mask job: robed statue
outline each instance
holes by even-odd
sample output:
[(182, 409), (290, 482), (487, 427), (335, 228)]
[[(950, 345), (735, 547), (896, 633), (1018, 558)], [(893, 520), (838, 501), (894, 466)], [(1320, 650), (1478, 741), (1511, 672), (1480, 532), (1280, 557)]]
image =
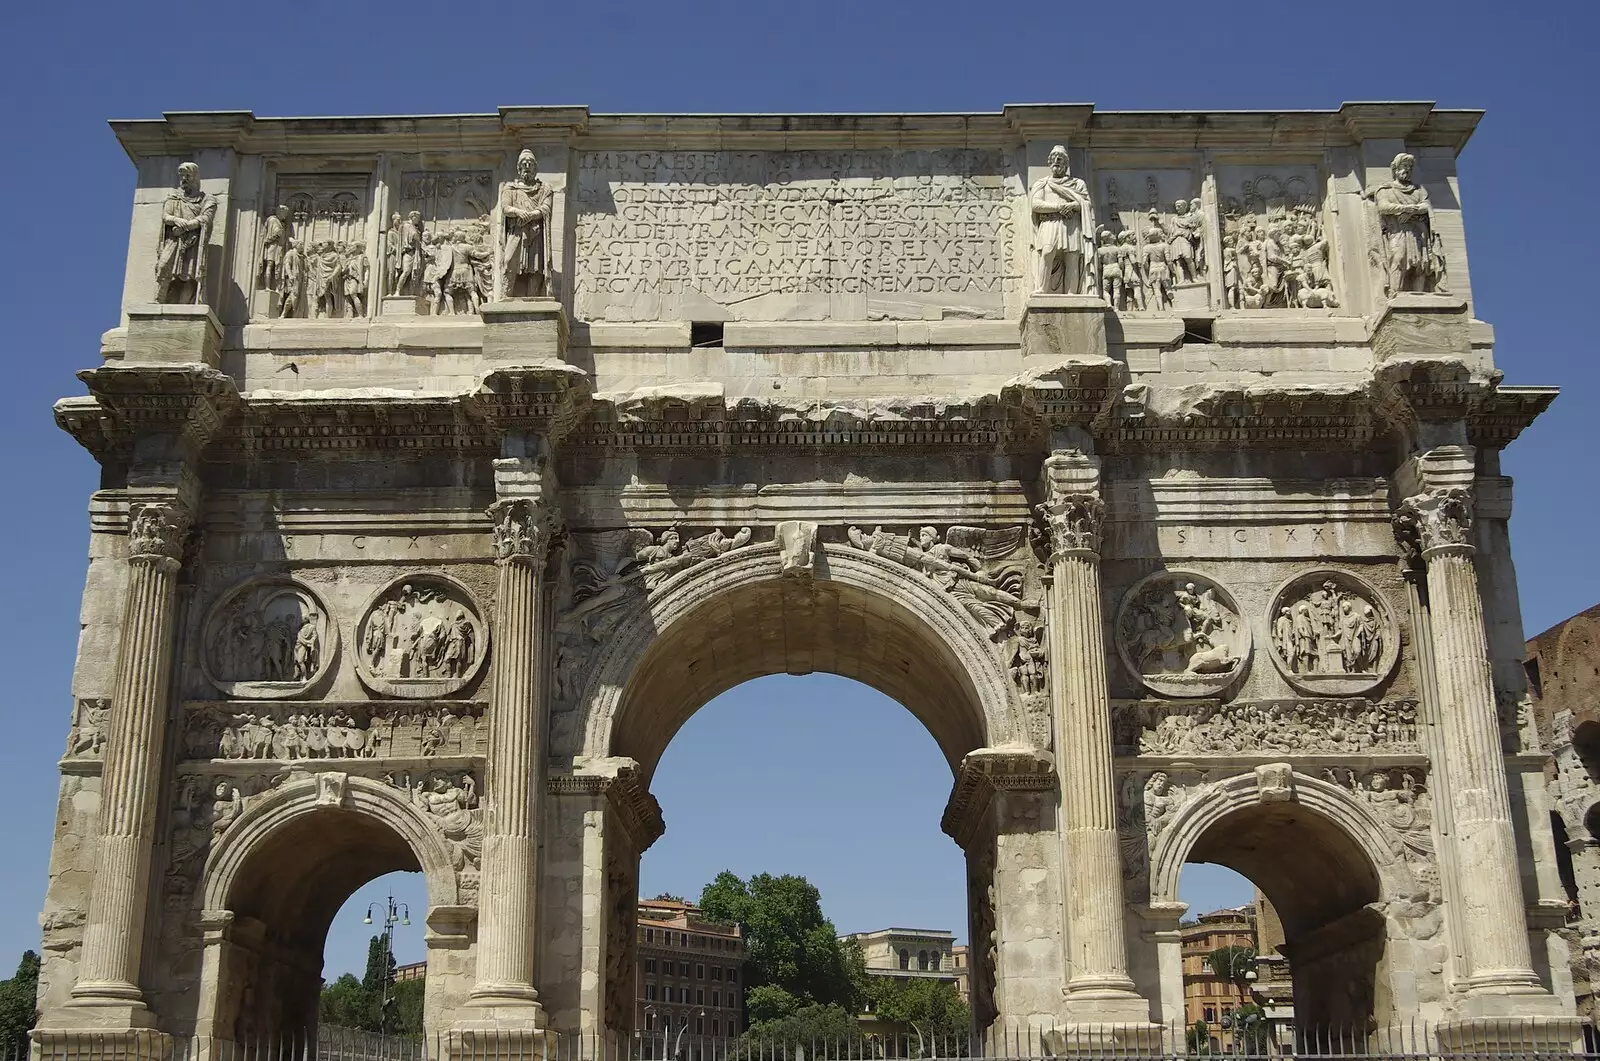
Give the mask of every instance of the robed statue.
[(550, 254), (549, 222), (553, 197), (550, 187), (537, 177), (537, 159), (531, 150), (523, 149), (517, 160), (517, 179), (502, 183), (499, 196), (499, 208), (502, 226), (501, 254), (502, 255), (503, 298), (552, 298), (549, 270)]
[(156, 265), (156, 302), (166, 304), (202, 304), (206, 261), (206, 253), (218, 206), (216, 198), (201, 189), (198, 168), (194, 163), (186, 162), (178, 166), (179, 188), (168, 196), (163, 207), (161, 236)]
[(1093, 266), (1089, 234), (1093, 232), (1093, 213), (1088, 188), (1083, 180), (1072, 176), (1066, 148), (1057, 144), (1048, 154), (1050, 175), (1035, 181), (1030, 190), (1030, 207), (1034, 225), (1033, 242), (1035, 261), (1035, 292), (1043, 294), (1081, 294), (1090, 290), (1089, 273)]
[(1404, 292), (1445, 293), (1445, 264), (1437, 233), (1432, 228), (1432, 213), (1427, 190), (1412, 181), (1416, 160), (1410, 153), (1401, 152), (1391, 162), (1391, 180), (1379, 185), (1365, 194), (1376, 206), (1383, 245), (1381, 250), (1386, 294), (1391, 297)]

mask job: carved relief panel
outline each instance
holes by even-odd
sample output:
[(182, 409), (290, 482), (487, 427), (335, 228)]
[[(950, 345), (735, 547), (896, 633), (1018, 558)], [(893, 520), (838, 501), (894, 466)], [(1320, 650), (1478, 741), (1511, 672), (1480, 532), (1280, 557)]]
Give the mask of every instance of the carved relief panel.
[(1370, 691), (1388, 676), (1398, 659), (1398, 628), (1383, 596), (1362, 580), (1349, 573), (1330, 569), (1320, 569), (1299, 574), (1279, 586), (1268, 611), (1269, 654), (1287, 682), (1300, 691), (1330, 695), (1348, 695)]
[(491, 235), (491, 215), (499, 192), (492, 169), (402, 172), (387, 229), (384, 256), (386, 293), (419, 297), (433, 315), (473, 314), (494, 295), (494, 253)]
[(1322, 192), (1323, 180), (1314, 165), (1271, 167), (1223, 167), (1218, 171), (1225, 298), (1230, 309), (1338, 308), (1340, 302), (1334, 281), (1333, 248)]
[(464, 688), (480, 671), (488, 649), (488, 628), (481, 609), (470, 593), (455, 580), (436, 574), (416, 573), (395, 580), (375, 597), (358, 626), (356, 651), (357, 671), (364, 685), (378, 694), (406, 698), (430, 698), (450, 695)]
[(1232, 703), (1152, 701), (1121, 702), (1113, 705), (1113, 745), (1117, 755), (1148, 755), (1182, 757), (1204, 755), (1230, 756), (1268, 754), (1420, 754), (1416, 700), (1376, 701), (1353, 699), (1242, 701)]
[(66, 757), (78, 759), (102, 759), (108, 732), (111, 703), (110, 698), (80, 698), (75, 700), (73, 720), (67, 743)]
[(212, 608), (203, 627), (201, 667), (207, 679), (227, 696), (249, 699), (289, 698), (304, 695), (322, 680), (338, 652), (339, 632), (325, 604), (309, 587), (286, 577), (273, 576), (248, 581), (225, 594)]
[(1156, 572), (1137, 583), (1125, 597), (1117, 614), (1115, 637), (1118, 654), (1129, 671), (1148, 688), (1165, 696), (1198, 697), (1215, 695), (1230, 687), (1248, 666), (1252, 644), (1251, 632), (1231, 594), (1222, 585), (1199, 573), (1175, 569)]
[(1095, 239), (1097, 293), (1117, 310), (1160, 311), (1204, 310), (1211, 307), (1206, 219), (1198, 173), (1187, 168), (1101, 170), (1097, 175), (1100, 227)]
[(184, 756), (194, 759), (301, 761), (306, 760), (382, 758), (386, 760), (460, 755), (472, 756), (485, 754), (487, 735), (479, 704), (423, 705), (360, 703), (322, 704), (315, 710), (304, 710), (301, 705), (274, 707), (266, 704), (243, 712), (232, 706), (194, 705), (187, 714), (184, 735)]
[(277, 177), (275, 201), (264, 214), (255, 279), (257, 293), (252, 315), (257, 318), (360, 319), (368, 314), (373, 267), (368, 255), (369, 173), (344, 174), (281, 174)]

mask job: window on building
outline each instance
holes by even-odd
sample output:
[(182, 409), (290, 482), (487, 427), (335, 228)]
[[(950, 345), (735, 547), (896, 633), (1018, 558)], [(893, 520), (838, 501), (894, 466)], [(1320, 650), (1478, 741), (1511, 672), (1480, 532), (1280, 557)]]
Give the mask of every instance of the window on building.
[(1206, 1006), (1203, 1012), (1203, 1020), (1208, 1023), (1216, 1023), (1216, 1009), (1212, 1006)]
[(656, 972), (656, 964), (654, 959), (646, 959), (644, 963), (645, 973), (652, 973)]
[(696, 1017), (695, 1020), (695, 1032), (697, 1035), (704, 1034), (704, 1018)]
[(903, 970), (909, 970), (910, 966), (910, 955), (908, 949), (902, 949), (899, 954), (899, 967)]
[(926, 951), (918, 951), (918, 970), (923, 971), (928, 970), (929, 966), (928, 956)]
[(653, 941), (654, 930), (650, 928), (645, 928), (645, 937), (647, 943)]
[(930, 969), (934, 971), (939, 971), (942, 967), (942, 954), (938, 951), (932, 951), (929, 953)]
[(688, 962), (679, 962), (678, 965), (679, 976), (686, 979), (690, 976)]
[(719, 991), (713, 990), (711, 994), (712, 1000), (712, 1006), (715, 1008), (721, 1008), (721, 995)]
[(655, 1013), (652, 1011), (645, 1013), (645, 1022), (644, 1026), (646, 1030), (654, 1030), (655, 1018)]
[(704, 964), (696, 964), (696, 979), (703, 980), (705, 979), (705, 968)]
[(696, 989), (696, 996), (695, 1005), (704, 1005), (705, 999), (705, 994), (704, 989)]
[(646, 1000), (654, 1000), (657, 996), (657, 986), (653, 983), (647, 983), (644, 988), (644, 996)]
[(720, 1020), (716, 1018), (713, 1018), (712, 1023), (712, 1036), (720, 1036), (721, 1032), (720, 1024)]
[(713, 966), (711, 970), (711, 978), (715, 981), (720, 981), (723, 977), (723, 968), (718, 966)]
[(736, 981), (736, 970), (732, 968), (727, 968), (727, 980), (731, 983)]

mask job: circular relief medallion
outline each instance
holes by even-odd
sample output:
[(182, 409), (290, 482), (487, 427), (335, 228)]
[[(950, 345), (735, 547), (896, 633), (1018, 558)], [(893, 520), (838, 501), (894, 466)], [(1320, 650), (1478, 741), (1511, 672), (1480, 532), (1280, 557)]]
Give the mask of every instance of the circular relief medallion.
[(1132, 673), (1151, 690), (1172, 697), (1215, 696), (1234, 682), (1248, 665), (1251, 649), (1251, 633), (1229, 591), (1205, 575), (1184, 570), (1164, 570), (1148, 576), (1131, 588), (1118, 611), (1115, 640), (1118, 654)]
[(466, 589), (452, 579), (437, 574), (414, 574), (395, 580), (375, 597), (357, 629), (356, 656), (358, 674), (365, 685), (379, 694), (407, 698), (431, 698), (449, 695), (462, 689), (480, 670), (488, 650), (488, 630), (476, 601)]
[(202, 670), (210, 682), (228, 696), (257, 699), (280, 699), (302, 695), (324, 677), (338, 649), (338, 630), (326, 606), (311, 589), (287, 577), (271, 576), (247, 581), (225, 594), (212, 608), (203, 627)]
[(1288, 579), (1276, 590), (1268, 615), (1268, 643), (1273, 662), (1291, 686), (1306, 693), (1342, 696), (1370, 691), (1390, 674), (1398, 658), (1398, 638), (1394, 620), (1384, 599), (1368, 583), (1349, 573), (1333, 569), (1312, 569)]

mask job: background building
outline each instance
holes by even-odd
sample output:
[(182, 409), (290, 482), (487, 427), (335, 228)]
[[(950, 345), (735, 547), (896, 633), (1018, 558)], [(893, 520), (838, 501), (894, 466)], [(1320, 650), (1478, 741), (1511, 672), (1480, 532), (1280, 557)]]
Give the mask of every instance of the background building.
[[(962, 1001), (970, 1003), (966, 946), (956, 946), (954, 934), (949, 931), (908, 928), (888, 928), (880, 930), (843, 935), (841, 939), (856, 942), (861, 950), (867, 975), (897, 980), (930, 979), (953, 983)], [(859, 1016), (866, 1033), (887, 1033), (893, 1029), (880, 1025), (869, 1004), (868, 1011)]]
[[(1526, 721), (1532, 721), (1540, 746), (1553, 752), (1554, 761), (1546, 770), (1549, 798), (1550, 848), (1536, 851), (1536, 862), (1555, 869), (1565, 900), (1563, 909), (1544, 904), (1540, 912), (1546, 920), (1542, 927), (1559, 929), (1568, 943), (1570, 976), (1578, 1012), (1593, 1018), (1600, 1010), (1600, 868), (1600, 696), (1600, 604), (1548, 628), (1527, 642), (1524, 663), (1532, 704)], [(1530, 906), (1529, 917), (1540, 916)]]
[(743, 1030), (743, 967), (747, 949), (739, 927), (704, 920), (698, 907), (682, 901), (657, 899), (638, 902), (636, 952), (634, 1033), (641, 1041), (646, 1057), (659, 1057), (686, 1046), (693, 1057), (695, 1048), (715, 1040), (737, 1036)]
[(1256, 911), (1253, 903), (1237, 908), (1220, 910), (1200, 915), (1194, 922), (1181, 928), (1181, 946), (1186, 1023), (1191, 1026), (1198, 1021), (1203, 1021), (1215, 1032), (1224, 1017), (1230, 1017), (1239, 1005), (1252, 1000), (1239, 986), (1216, 975), (1206, 961), (1207, 955), (1222, 947), (1241, 946), (1259, 951), (1256, 929)]

